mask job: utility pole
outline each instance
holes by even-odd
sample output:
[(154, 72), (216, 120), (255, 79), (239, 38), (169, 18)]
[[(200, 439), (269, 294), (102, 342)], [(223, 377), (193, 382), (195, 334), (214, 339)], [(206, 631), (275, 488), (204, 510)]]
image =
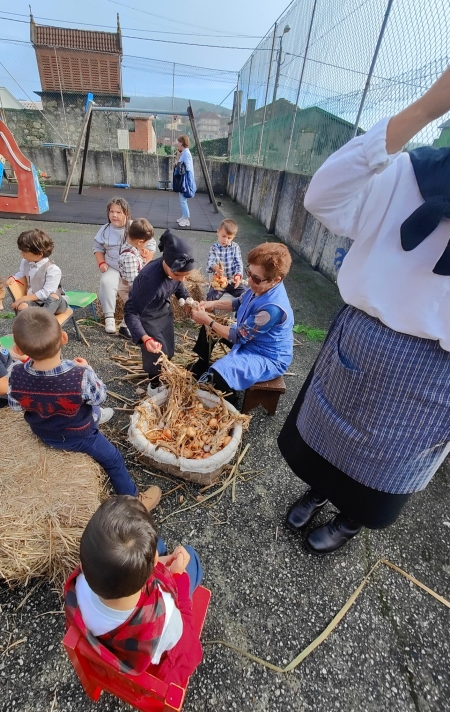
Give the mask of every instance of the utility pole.
[(279, 46), (277, 58), (277, 67), (275, 79), (272, 103), (274, 105), (276, 100), (279, 83), (280, 73), (282, 61), (282, 47), (283, 39), (284, 35), (288, 33), (291, 29), (290, 25), (285, 25), (283, 32), (280, 36), (279, 41)]

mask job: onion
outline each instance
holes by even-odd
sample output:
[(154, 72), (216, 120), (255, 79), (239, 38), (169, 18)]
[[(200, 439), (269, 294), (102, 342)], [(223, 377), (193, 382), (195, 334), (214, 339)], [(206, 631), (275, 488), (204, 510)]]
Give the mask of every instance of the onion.
[(225, 437), (223, 441), (223, 445), (224, 447), (228, 445), (231, 442), (232, 438), (232, 437), (228, 435), (228, 436)]
[(187, 459), (191, 459), (193, 456), (193, 454), (190, 448), (184, 448), (183, 451), (182, 456)]
[(216, 418), (211, 418), (208, 423), (208, 425), (212, 428), (217, 428), (218, 426), (218, 422)]
[(196, 432), (195, 428), (191, 427), (188, 427), (186, 431), (186, 433), (187, 437), (192, 438), (193, 438), (196, 436)]
[(211, 448), (211, 447), (212, 446), (204, 444), (203, 449), (205, 452), (209, 452)]

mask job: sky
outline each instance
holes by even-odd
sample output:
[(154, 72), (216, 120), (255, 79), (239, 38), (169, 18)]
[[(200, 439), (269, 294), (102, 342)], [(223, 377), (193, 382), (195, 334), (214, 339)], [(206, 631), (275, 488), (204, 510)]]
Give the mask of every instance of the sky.
[[(227, 0), (213, 3), (208, 0), (173, 0), (169, 3), (150, 3), (146, 0), (80, 0), (68, 2), (64, 0), (31, 0), (32, 12), (37, 23), (77, 27), (81, 29), (109, 29), (113, 31), (116, 25), (116, 16), (119, 12), (122, 29), (124, 54), (157, 59), (209, 68), (239, 71), (253, 49), (289, 3), (289, 0), (271, 0), (270, 4), (255, 0)], [(0, 37), (19, 40), (29, 40), (29, 0), (0, 0)], [(158, 42), (158, 40), (174, 41), (213, 45), (209, 47), (191, 46)], [(246, 48), (242, 49), (220, 49), (224, 46)], [(0, 58), (6, 49), (0, 44)], [(140, 36), (147, 39), (132, 39)], [(102, 25), (96, 28), (92, 25)]]

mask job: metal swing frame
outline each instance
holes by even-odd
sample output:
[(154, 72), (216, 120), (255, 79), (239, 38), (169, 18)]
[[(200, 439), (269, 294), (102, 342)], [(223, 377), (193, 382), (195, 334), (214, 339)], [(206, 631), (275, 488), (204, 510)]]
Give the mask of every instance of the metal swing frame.
[[(62, 202), (66, 202), (77, 162), (79, 158), (84, 140), (83, 155), (78, 192), (81, 196), (83, 190), (84, 178), (89, 145), (92, 121), (94, 112), (111, 112), (129, 115), (174, 115), (174, 113), (169, 111), (139, 110), (132, 110), (121, 107), (108, 107), (96, 106), (93, 101), (88, 101), (82, 126), (77, 142), (74, 154), (70, 165), (67, 179), (62, 198)], [(190, 101), (186, 112), (178, 112), (176, 116), (188, 116), (198, 153), (199, 158), (210, 202), (213, 206), (214, 213), (218, 213), (218, 206), (215, 198), (209, 173), (205, 157), (198, 134), (191, 102)], [(159, 163), (158, 165), (158, 180), (159, 178)]]

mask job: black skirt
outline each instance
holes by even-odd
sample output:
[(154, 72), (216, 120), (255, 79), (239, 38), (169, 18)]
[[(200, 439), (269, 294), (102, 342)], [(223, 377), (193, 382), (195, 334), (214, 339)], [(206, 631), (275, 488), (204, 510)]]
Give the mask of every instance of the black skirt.
[[(152, 308), (144, 311), (141, 316), (141, 322), (147, 334), (162, 344), (162, 352), (170, 359), (173, 357), (175, 349), (174, 326), (174, 320), (172, 308), (168, 300), (164, 300), (159, 309)], [(147, 372), (150, 378), (154, 378), (160, 375), (160, 364), (156, 365), (160, 355), (151, 353), (146, 350), (145, 345), (141, 342), (141, 347), (143, 366), (143, 370)]]
[(392, 494), (376, 490), (358, 482), (333, 465), (309, 446), (302, 438), (296, 426), (297, 417), (314, 372), (313, 366), (278, 437), (278, 446), (285, 460), (296, 476), (325, 497), (341, 512), (360, 524), (371, 529), (382, 529), (395, 522), (410, 495), (406, 494)]

